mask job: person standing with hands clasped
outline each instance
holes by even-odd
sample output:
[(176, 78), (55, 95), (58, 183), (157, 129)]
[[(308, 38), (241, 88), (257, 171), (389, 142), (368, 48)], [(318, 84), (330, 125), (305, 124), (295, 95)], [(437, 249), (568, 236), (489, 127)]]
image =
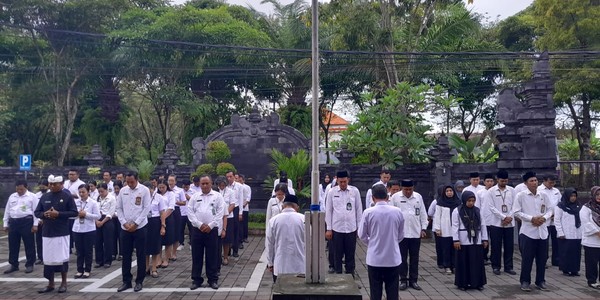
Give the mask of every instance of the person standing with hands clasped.
[[(408, 286), (416, 290), (422, 290), (417, 281), (418, 277), (419, 255), (422, 238), (426, 237), (426, 231), (428, 224), (425, 206), (421, 195), (414, 191), (414, 184), (412, 180), (401, 180), (402, 191), (393, 195), (390, 202), (394, 206), (399, 208), (402, 212), (405, 225), (403, 238), (399, 245), (402, 258), (402, 263), (400, 266), (400, 279), (401, 283), (399, 287), (400, 290), (406, 290)], [(410, 257), (410, 262), (407, 258)]]
[(488, 239), (486, 226), (484, 220), (481, 215), (479, 208), (475, 207), (476, 198), (474, 193), (470, 191), (464, 191), (461, 196), (462, 205), (453, 211), (452, 216), (452, 226), (453, 246), (456, 251), (455, 280), (455, 285), (461, 290), (465, 290), (471, 288), (475, 288), (482, 291), (487, 282), (484, 263), (484, 255), (483, 248), (488, 248)]
[(514, 215), (522, 221), (522, 225), (520, 229), (519, 235), (522, 258), (520, 279), (522, 291), (531, 291), (530, 285), (531, 281), (531, 271), (534, 259), (536, 262), (536, 276), (535, 285), (540, 290), (547, 290), (545, 282), (545, 267), (548, 256), (548, 240), (549, 234), (547, 226), (549, 221), (553, 214), (554, 204), (545, 194), (538, 192), (538, 180), (535, 173), (530, 171), (523, 175), (523, 179), (528, 189), (517, 194), (514, 206)]
[(135, 246), (137, 261), (137, 271), (136, 284), (134, 288), (135, 293), (143, 289), (143, 283), (146, 273), (146, 254), (145, 250), (146, 244), (146, 226), (148, 222), (148, 214), (151, 208), (151, 198), (149, 189), (138, 182), (138, 176), (136, 172), (132, 172), (127, 174), (125, 178), (127, 185), (120, 192), (117, 199), (117, 214), (122, 228), (121, 239), (123, 253), (122, 274), (123, 284), (116, 291), (121, 292), (132, 287), (131, 281), (132, 277), (131, 270), (133, 249)]
[(579, 215), (581, 207), (577, 201), (577, 191), (572, 188), (567, 188), (562, 195), (561, 201), (554, 211), (555, 215), (554, 220), (557, 232), (560, 253), (559, 260), (559, 266), (564, 275), (569, 276), (579, 276), (581, 256), (581, 249), (582, 231), (580, 215)]
[(583, 229), (582, 240), (585, 256), (586, 279), (589, 287), (596, 289), (600, 289), (600, 285), (598, 282), (600, 258), (600, 186), (595, 186), (591, 188), (591, 200), (583, 206), (580, 211), (581, 222)]
[(370, 292), (371, 299), (376, 300), (382, 299), (383, 289), (383, 284), (385, 284), (386, 295), (388, 300), (395, 300), (399, 299), (398, 290), (400, 267), (402, 260), (402, 256), (398, 244), (402, 241), (404, 234), (404, 219), (402, 211), (398, 208), (388, 204), (388, 198), (387, 191), (384, 185), (377, 185), (372, 188), (372, 198), (375, 203), (373, 207), (367, 208), (364, 212), (359, 226), (358, 233), (360, 239), (367, 246), (366, 261), (368, 269)]

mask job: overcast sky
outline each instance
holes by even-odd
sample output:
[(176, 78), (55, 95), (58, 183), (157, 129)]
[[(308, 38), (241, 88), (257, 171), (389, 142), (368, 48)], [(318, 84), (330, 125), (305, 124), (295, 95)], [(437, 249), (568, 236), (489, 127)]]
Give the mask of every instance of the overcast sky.
[[(499, 17), (500, 19), (504, 19), (522, 10), (531, 4), (534, 0), (474, 0), (474, 4), (466, 6), (470, 9), (481, 14), (486, 14), (492, 21)], [(257, 9), (264, 12), (270, 13), (272, 9), (271, 5), (260, 5), (261, 0), (227, 0), (228, 3), (246, 6), (251, 5)], [(181, 4), (186, 2), (186, 0), (172, 0), (172, 3), (177, 4)], [(293, 2), (293, 0), (279, 0), (283, 4), (287, 4)], [(319, 0), (321, 2), (327, 2), (329, 1)], [(308, 2), (311, 0), (305, 0)]]

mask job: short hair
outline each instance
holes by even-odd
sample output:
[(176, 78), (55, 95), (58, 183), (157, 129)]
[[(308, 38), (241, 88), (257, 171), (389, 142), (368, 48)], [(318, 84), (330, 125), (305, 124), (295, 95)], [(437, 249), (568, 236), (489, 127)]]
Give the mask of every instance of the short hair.
[(49, 184), (48, 180), (47, 179), (43, 179), (39, 181), (38, 184), (39, 185), (43, 185), (48, 186)]
[(125, 177), (134, 177), (134, 179), (138, 180), (138, 173), (134, 171), (129, 171), (126, 175)]
[(174, 174), (170, 174), (166, 177), (168, 178), (173, 177), (175, 179), (178, 177)]
[(227, 184), (227, 179), (223, 176), (219, 176), (215, 179), (215, 183), (218, 185), (222, 183)]
[[(200, 181), (202, 178), (207, 177), (212, 183), (212, 177), (208, 174), (203, 174), (198, 177), (198, 181)], [(196, 175), (195, 177), (197, 177)]]
[(543, 180), (545, 181), (549, 180), (550, 181), (556, 181), (557, 179), (555, 175), (549, 174), (547, 174), (543, 176)]
[(74, 168), (71, 168), (67, 171), (70, 172), (74, 172), (78, 174), (79, 174), (79, 171), (78, 170)]
[(98, 189), (102, 189), (100, 188), (107, 190), (108, 190), (108, 185), (105, 183), (100, 183), (97, 187)]
[(124, 175), (124, 172), (120, 171), (115, 174), (118, 175), (121, 174), (119, 175)]
[(382, 169), (380, 173), (381, 174), (391, 174), (390, 171), (391, 170), (386, 169)]
[(280, 183), (276, 185), (274, 190), (275, 192), (280, 191), (284, 192), (287, 196), (288, 192), (288, 187), (286, 183)]
[(153, 174), (150, 178), (150, 181), (157, 180), (158, 180), (158, 176), (154, 175)]
[(27, 181), (22, 179), (18, 180), (15, 183), (15, 187), (23, 185), (21, 186), (24, 186), (26, 189), (28, 186)]
[(113, 183), (113, 187), (116, 187), (123, 188), (123, 184), (121, 180), (117, 180)]
[(226, 174), (231, 173), (235, 176), (237, 173), (236, 172), (232, 170), (228, 170), (225, 174), (228, 175)]
[(90, 189), (88, 184), (81, 184), (80, 186), (79, 184), (78, 190), (84, 188), (85, 188), (89, 193)]
[(97, 187), (97, 182), (94, 180), (90, 180), (88, 183), (88, 185), (93, 185)]
[(104, 175), (105, 173), (109, 173), (110, 176), (112, 176), (112, 173), (109, 171), (108, 170), (104, 170), (102, 174)]
[(390, 180), (389, 182), (388, 180), (387, 187), (388, 188), (390, 188), (394, 186), (395, 185), (401, 186), (400, 185), (400, 183), (396, 180)]
[(159, 179), (157, 183), (157, 186), (161, 184), (165, 185), (167, 189), (167, 191), (171, 191), (171, 188), (170, 188), (167, 180), (165, 179)]
[(386, 199), (388, 195), (387, 192), (387, 190), (385, 186), (381, 184), (379, 184), (372, 187), (372, 194), (373, 198), (378, 199)]
[(243, 180), (245, 180), (245, 176), (242, 174), (238, 174), (240, 173), (236, 174)]

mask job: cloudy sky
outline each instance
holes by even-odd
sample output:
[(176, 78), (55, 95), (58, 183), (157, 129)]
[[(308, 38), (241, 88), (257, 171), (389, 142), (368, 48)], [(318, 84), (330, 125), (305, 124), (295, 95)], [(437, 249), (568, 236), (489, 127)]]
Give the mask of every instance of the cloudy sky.
[[(490, 20), (494, 20), (498, 17), (500, 19), (504, 19), (522, 10), (531, 4), (534, 0), (474, 0), (474, 4), (468, 5), (470, 9), (481, 14), (487, 14)], [(227, 0), (228, 3), (246, 6), (251, 5), (261, 11), (269, 13), (272, 9), (271, 5), (260, 5), (261, 0)], [(186, 0), (172, 0), (172, 3), (177, 4), (181, 4), (186, 2)], [(281, 4), (285, 4), (293, 2), (293, 0), (280, 0)], [(318, 0), (321, 2), (328, 2), (328, 0)]]

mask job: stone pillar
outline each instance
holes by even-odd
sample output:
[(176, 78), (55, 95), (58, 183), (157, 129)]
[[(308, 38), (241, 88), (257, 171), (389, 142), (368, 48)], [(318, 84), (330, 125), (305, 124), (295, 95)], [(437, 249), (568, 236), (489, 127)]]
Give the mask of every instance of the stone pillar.
[(342, 143), (341, 148), (342, 149), (337, 150), (334, 154), (338, 159), (340, 163), (340, 165), (347, 165), (351, 164), (352, 158), (354, 158), (354, 153), (350, 152), (348, 149), (347, 145), (343, 144)]
[(167, 173), (172, 173), (174, 170), (179, 160), (179, 157), (177, 153), (177, 149), (176, 145), (172, 143), (168, 143), (165, 147), (165, 151), (159, 158), (162, 167), (166, 169)]
[(451, 160), (454, 155), (451, 150), (449, 146), (449, 142), (448, 138), (444, 133), (438, 138), (437, 143), (434, 147), (430, 152), (430, 154), (433, 158), (434, 166), (432, 173), (434, 180), (434, 185), (437, 193), (437, 186), (444, 184), (451, 184), (451, 177), (453, 164)]
[(103, 153), (101, 147), (97, 144), (96, 144), (92, 146), (92, 148), (90, 154), (85, 156), (84, 159), (87, 160), (89, 166), (102, 168), (103, 167), (106, 160), (106, 158)]

